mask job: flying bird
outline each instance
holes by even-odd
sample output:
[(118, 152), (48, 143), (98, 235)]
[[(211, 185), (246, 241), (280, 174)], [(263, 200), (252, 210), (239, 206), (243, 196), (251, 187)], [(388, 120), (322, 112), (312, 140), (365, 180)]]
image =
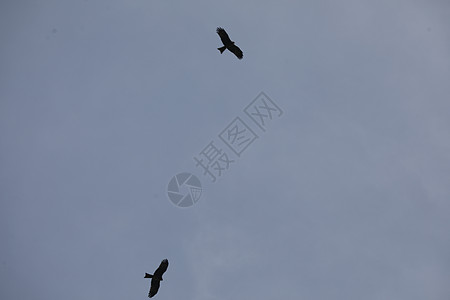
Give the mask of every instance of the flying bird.
[(155, 271), (153, 275), (146, 273), (145, 274), (144, 278), (152, 278), (151, 281), (151, 285), (148, 297), (151, 298), (157, 293), (160, 286), (160, 281), (164, 280), (163, 279), (162, 276), (167, 269), (169, 264), (167, 259), (163, 259), (160, 265)]
[(218, 27), (216, 31), (219, 36), (220, 36), (221, 40), (224, 45), (224, 46), (217, 49), (222, 53), (227, 49), (233, 53), (239, 58), (237, 59), (242, 59), (243, 57), (243, 53), (239, 47), (235, 45), (235, 42), (231, 41), (227, 33), (223, 28), (219, 27)]

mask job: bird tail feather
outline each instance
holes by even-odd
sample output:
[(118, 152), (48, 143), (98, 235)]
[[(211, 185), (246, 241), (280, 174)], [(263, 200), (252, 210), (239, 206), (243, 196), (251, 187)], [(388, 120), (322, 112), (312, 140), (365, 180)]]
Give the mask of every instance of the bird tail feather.
[(146, 273), (145, 274), (144, 278), (152, 278), (153, 276), (153, 275)]
[(222, 53), (226, 50), (226, 46), (222, 46), (224, 47), (217, 48), (220, 52), (221, 53)]

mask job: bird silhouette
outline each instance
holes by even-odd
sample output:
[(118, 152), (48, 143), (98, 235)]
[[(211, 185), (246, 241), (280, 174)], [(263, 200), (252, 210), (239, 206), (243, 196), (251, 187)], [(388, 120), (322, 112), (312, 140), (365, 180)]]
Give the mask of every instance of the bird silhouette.
[(153, 275), (151, 274), (145, 273), (144, 279), (145, 278), (152, 278), (151, 281), (151, 285), (148, 296), (150, 298), (157, 294), (158, 291), (160, 286), (160, 281), (163, 281), (162, 275), (165, 273), (168, 267), (169, 263), (167, 259), (163, 259), (160, 265), (155, 271)]
[(226, 49), (227, 49), (233, 53), (237, 56), (239, 60), (243, 58), (243, 53), (239, 47), (235, 45), (235, 42), (231, 41), (227, 33), (223, 28), (219, 27), (218, 27), (216, 31), (218, 35), (219, 35), (224, 46), (217, 48), (222, 54)]

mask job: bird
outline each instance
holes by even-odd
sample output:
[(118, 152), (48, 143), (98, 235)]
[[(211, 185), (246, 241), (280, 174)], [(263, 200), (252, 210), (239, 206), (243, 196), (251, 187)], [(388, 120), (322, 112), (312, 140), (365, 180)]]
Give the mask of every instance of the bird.
[(219, 27), (216, 30), (217, 34), (219, 35), (224, 46), (217, 48), (220, 52), (221, 53), (222, 53), (227, 49), (236, 55), (238, 59), (242, 59), (243, 57), (243, 53), (239, 47), (235, 45), (235, 42), (230, 39), (227, 33), (223, 28)]
[(151, 298), (155, 295), (156, 295), (159, 289), (160, 285), (160, 281), (163, 281), (162, 275), (165, 273), (168, 267), (169, 263), (167, 259), (163, 259), (161, 262), (160, 266), (156, 269), (153, 275), (151, 274), (145, 273), (144, 279), (145, 278), (152, 278), (151, 281), (151, 286), (148, 295), (149, 298)]

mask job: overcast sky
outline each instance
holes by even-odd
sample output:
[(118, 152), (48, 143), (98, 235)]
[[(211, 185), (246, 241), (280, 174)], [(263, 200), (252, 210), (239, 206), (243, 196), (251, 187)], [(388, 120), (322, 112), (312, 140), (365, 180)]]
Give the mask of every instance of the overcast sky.
[[(170, 264), (156, 298), (205, 300), (246, 299), (447, 300), (450, 294), (450, 7), (448, 0), (406, 1), (380, 0), (261, 1), (59, 0), (24, 1), (2, 0), (0, 6), (0, 299), (146, 299), (150, 283), (143, 273), (152, 273), (165, 257)], [(192, 173), (200, 180), (203, 188), (200, 200), (191, 207), (181, 209), (168, 200), (167, 189), (171, 177), (182, 172)], [(193, 160), (212, 141), (235, 160), (214, 183)], [(238, 116), (259, 137), (237, 158), (218, 136)], [(272, 119), (264, 132), (243, 111), (263, 91), (284, 113)], [(245, 54), (241, 61), (228, 51), (219, 54), (220, 41), (215, 29), (222, 26)]]

